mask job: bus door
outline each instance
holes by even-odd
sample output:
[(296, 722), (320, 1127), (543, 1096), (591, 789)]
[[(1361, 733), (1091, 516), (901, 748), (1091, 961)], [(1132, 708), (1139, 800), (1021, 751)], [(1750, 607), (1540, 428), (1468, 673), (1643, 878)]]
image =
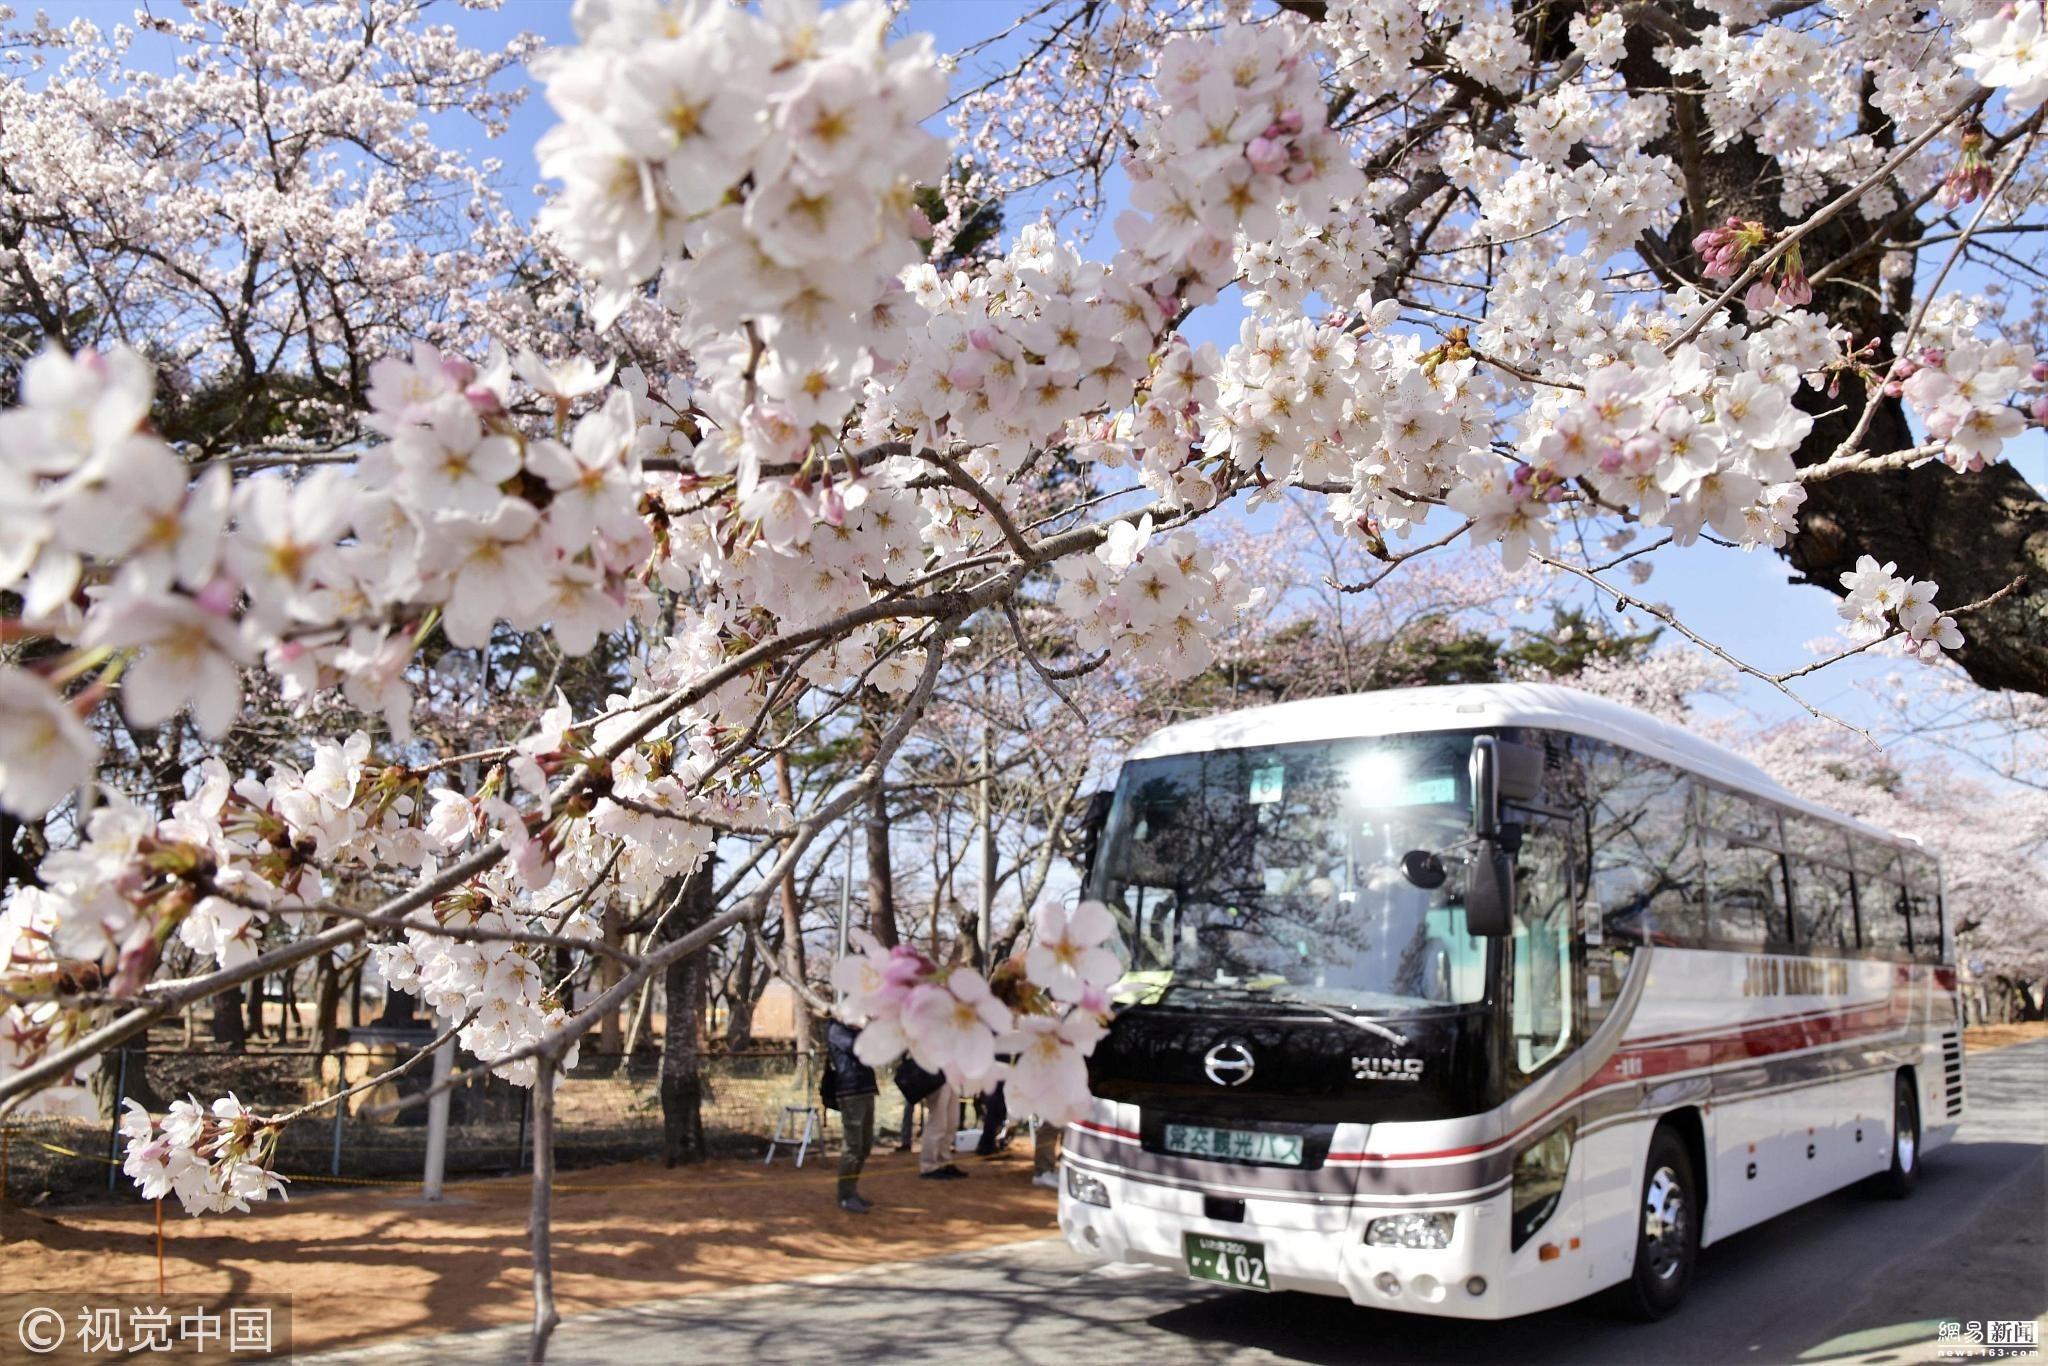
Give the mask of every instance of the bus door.
[[(1506, 1075), (1513, 1090), (1577, 1067), (1580, 992), (1574, 967), (1579, 896), (1574, 833), (1568, 820), (1539, 813), (1517, 812), (1526, 829), (1516, 861), (1516, 912), (1510, 941)], [(1517, 1146), (1563, 1154), (1563, 1171), (1546, 1173), (1518, 1194), (1514, 1236), (1524, 1239), (1515, 1250), (1518, 1273), (1563, 1286), (1586, 1277), (1585, 1258), (1559, 1256), (1560, 1249), (1578, 1247), (1584, 1214), (1576, 1180), (1584, 1165), (1577, 1146), (1577, 1115), (1568, 1107), (1549, 1116)], [(1545, 1194), (1554, 1202), (1539, 1226), (1524, 1236), (1522, 1203), (1541, 1213)]]
[(1576, 906), (1572, 829), (1567, 821), (1536, 813), (1515, 813), (1526, 828), (1516, 862), (1516, 911), (1511, 943), (1509, 1074), (1516, 1089), (1562, 1061), (1574, 1042), (1575, 1020), (1574, 950)]

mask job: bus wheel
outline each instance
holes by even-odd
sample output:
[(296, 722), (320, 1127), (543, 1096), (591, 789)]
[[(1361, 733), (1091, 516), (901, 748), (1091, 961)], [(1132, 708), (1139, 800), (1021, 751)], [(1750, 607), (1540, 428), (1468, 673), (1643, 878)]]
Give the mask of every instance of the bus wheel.
[(1637, 1248), (1632, 1276), (1616, 1289), (1617, 1304), (1627, 1316), (1645, 1321), (1660, 1319), (1675, 1309), (1683, 1298), (1697, 1262), (1702, 1209), (1690, 1151), (1676, 1133), (1660, 1125), (1651, 1140), (1642, 1191)]
[(1910, 1073), (1902, 1071), (1895, 1078), (1894, 1118), (1892, 1128), (1892, 1154), (1890, 1169), (1878, 1177), (1875, 1183), (1877, 1193), (1887, 1198), (1903, 1199), (1910, 1195), (1917, 1183), (1920, 1167), (1920, 1125), (1915, 1090)]

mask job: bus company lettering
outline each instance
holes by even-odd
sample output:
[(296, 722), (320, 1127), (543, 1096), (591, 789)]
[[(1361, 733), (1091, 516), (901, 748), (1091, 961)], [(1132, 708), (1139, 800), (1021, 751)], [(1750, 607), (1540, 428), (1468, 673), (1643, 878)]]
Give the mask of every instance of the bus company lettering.
[(1355, 1079), (1365, 1079), (1404, 1082), (1420, 1082), (1424, 1069), (1424, 1060), (1415, 1058), (1396, 1058), (1380, 1056), (1364, 1057), (1353, 1056), (1351, 1060)]
[(1750, 997), (1789, 995), (1796, 996), (1833, 996), (1848, 995), (1848, 963), (1837, 961), (1751, 956), (1746, 961), (1743, 995)]

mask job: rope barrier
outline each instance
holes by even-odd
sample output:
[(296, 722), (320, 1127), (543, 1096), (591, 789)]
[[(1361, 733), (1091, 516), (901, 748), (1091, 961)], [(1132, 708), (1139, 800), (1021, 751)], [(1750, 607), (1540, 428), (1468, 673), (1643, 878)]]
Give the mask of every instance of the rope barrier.
[[(730, 1177), (712, 1182), (671, 1182), (667, 1180), (636, 1180), (632, 1182), (555, 1182), (555, 1189), (581, 1193), (590, 1190), (705, 1190), (733, 1184)], [(278, 1171), (289, 1182), (311, 1186), (420, 1186), (421, 1182), (415, 1178), (378, 1178), (374, 1176), (324, 1176)], [(759, 1176), (744, 1186), (820, 1186), (838, 1180), (838, 1163), (830, 1163), (816, 1171), (792, 1171), (784, 1176)], [(23, 1141), (50, 1153), (118, 1167), (122, 1159), (106, 1157), (23, 1135)], [(909, 1176), (909, 1171), (879, 1171), (870, 1167), (861, 1173), (862, 1181), (889, 1176)], [(498, 1182), (533, 1175), (528, 1171), (515, 1171), (508, 1176), (475, 1176), (476, 1182)]]
[[(666, 1179), (641, 1179), (619, 1182), (555, 1182), (554, 1190), (566, 1192), (596, 1192), (632, 1189), (701, 1190), (733, 1186), (731, 1175), (710, 1181), (682, 1181)], [(308, 1184), (398, 1188), (423, 1186), (420, 1179), (341, 1177), (281, 1172), (280, 1176), (295, 1184)], [(741, 1183), (747, 1187), (791, 1185), (824, 1185), (837, 1180), (836, 1163), (822, 1164), (817, 1172), (794, 1172), (773, 1176), (762, 1175)], [(22, 1135), (23, 1141), (52, 1153), (111, 1166), (121, 1166), (120, 1161)], [(862, 1172), (862, 1180), (911, 1175), (909, 1171), (878, 1170), (870, 1166)], [(512, 1180), (531, 1173), (515, 1173), (505, 1176), (478, 1175), (471, 1180)]]

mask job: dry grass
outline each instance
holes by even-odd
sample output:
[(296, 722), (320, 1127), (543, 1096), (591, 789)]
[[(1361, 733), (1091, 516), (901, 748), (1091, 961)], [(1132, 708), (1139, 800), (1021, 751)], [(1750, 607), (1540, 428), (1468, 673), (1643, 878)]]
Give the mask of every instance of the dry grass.
[[(784, 1163), (719, 1162), (667, 1171), (649, 1161), (567, 1173), (556, 1182), (554, 1263), (560, 1307), (564, 1314), (975, 1248), (1055, 1232), (1056, 1196), (1031, 1184), (1027, 1141), (992, 1159), (962, 1158), (973, 1179), (957, 1182), (919, 1181), (914, 1157), (878, 1150), (861, 1185), (876, 1207), (870, 1216), (847, 1215), (835, 1207), (833, 1160), (816, 1158), (799, 1171)], [(518, 1177), (450, 1184), (446, 1201), (430, 1206), (408, 1190), (314, 1194), (301, 1185), (288, 1205), (195, 1221), (167, 1208), (166, 1289), (173, 1296), (292, 1293), (296, 1352), (524, 1321), (530, 1313), (526, 1220), (530, 1181)], [(8, 1291), (154, 1293), (157, 1275), (151, 1207), (132, 1205), (52, 1211), (0, 1206), (0, 1282)]]
[(1975, 1026), (1965, 1030), (1965, 1051), (1972, 1053), (2048, 1038), (2048, 1022), (2030, 1022), (2017, 1024)]

